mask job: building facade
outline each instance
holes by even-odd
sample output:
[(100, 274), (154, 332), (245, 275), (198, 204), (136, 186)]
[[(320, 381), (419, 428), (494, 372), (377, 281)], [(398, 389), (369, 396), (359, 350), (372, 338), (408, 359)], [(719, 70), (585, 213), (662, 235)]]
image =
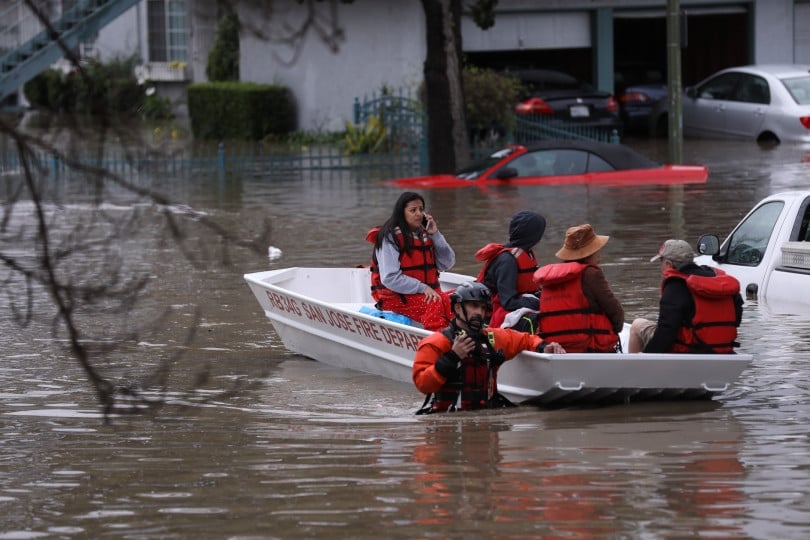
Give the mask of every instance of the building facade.
[[(300, 4), (292, 0), (259, 1), (237, 3), (242, 24), (240, 51), (241, 80), (289, 86), (297, 101), (299, 129), (310, 131), (339, 131), (352, 116), (354, 99), (387, 89), (419, 89), (426, 50), (424, 14), (419, 0), (357, 0), (347, 5), (336, 0)], [(466, 14), (461, 25), (466, 62), (497, 69), (541, 67), (564, 70), (599, 88), (616, 93), (629, 84), (666, 80), (666, 0), (499, 0), (494, 27), (482, 31)], [(810, 0), (679, 0), (682, 11), (682, 82), (691, 85), (721, 68), (750, 63), (810, 63)], [(145, 0), (102, 30), (93, 45), (102, 59), (137, 52), (151, 80), (166, 84), (159, 90), (180, 101), (184, 82), (204, 82), (206, 59), (214, 40), (219, 13), (216, 0)], [(182, 75), (168, 67), (183, 63)]]

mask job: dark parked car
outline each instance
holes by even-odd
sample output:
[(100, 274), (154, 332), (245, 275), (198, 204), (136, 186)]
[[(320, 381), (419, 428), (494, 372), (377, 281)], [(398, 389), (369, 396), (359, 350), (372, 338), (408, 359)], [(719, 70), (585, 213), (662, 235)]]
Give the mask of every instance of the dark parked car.
[[(685, 136), (709, 138), (729, 138), (755, 140), (759, 142), (810, 142), (810, 65), (750, 65), (724, 69), (714, 74), (696, 85), (685, 89), (682, 101), (683, 132)], [(666, 127), (668, 116), (668, 99), (657, 101), (652, 114), (651, 123), (659, 133)]]
[(666, 84), (660, 83), (652, 83), (627, 86), (619, 96), (621, 116), (625, 130), (647, 133), (651, 130), (651, 116), (658, 106), (658, 102), (662, 100), (666, 101), (668, 94), (668, 88)]
[(568, 74), (554, 70), (538, 69), (527, 69), (510, 72), (523, 83), (526, 92), (515, 108), (517, 115), (529, 115), (542, 116), (590, 127), (621, 131), (622, 125), (619, 113), (619, 104), (611, 93), (598, 90)]

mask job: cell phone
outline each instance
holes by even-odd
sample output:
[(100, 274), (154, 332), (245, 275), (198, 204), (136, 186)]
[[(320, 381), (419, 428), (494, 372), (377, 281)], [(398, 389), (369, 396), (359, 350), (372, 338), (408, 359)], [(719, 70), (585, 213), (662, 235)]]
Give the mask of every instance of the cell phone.
[(425, 216), (423, 216), (422, 223), (423, 227), (427, 227), (428, 223), (428, 218)]

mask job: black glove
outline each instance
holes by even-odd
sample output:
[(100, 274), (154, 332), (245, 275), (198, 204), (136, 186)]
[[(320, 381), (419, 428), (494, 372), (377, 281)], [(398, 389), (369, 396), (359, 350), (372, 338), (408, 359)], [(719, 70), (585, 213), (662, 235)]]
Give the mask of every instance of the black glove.
[(458, 356), (454, 351), (450, 350), (436, 361), (435, 366), (436, 371), (444, 377), (449, 380), (455, 379), (458, 373), (458, 365), (460, 360)]
[(489, 353), (489, 362), (491, 367), (497, 368), (501, 366), (505, 361), (506, 359), (502, 349), (497, 349), (499, 350)]

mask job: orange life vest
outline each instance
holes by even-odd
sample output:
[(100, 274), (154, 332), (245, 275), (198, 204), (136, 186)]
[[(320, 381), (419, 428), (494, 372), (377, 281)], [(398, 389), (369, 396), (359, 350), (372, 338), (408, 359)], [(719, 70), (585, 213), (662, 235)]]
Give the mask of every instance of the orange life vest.
[[(497, 392), (497, 370), (504, 360), (503, 353), (494, 349), (494, 335), (484, 328), (484, 332), (487, 337), (487, 343), (478, 343), (471, 353), (466, 357), (461, 359), (460, 380), (447, 382), (439, 391), (434, 394), (430, 407), (431, 412), (444, 412), (454, 410), (473, 410), (487, 408), (494, 408), (513, 405)], [(455, 329), (453, 325), (441, 332), (453, 343), (455, 337), (453, 333)]]
[(662, 290), (665, 282), (670, 279), (683, 279), (695, 302), (695, 315), (689, 323), (680, 328), (671, 352), (682, 353), (708, 353), (727, 354), (732, 353), (735, 346), (740, 346), (736, 343), (737, 326), (734, 296), (739, 293), (740, 288), (737, 279), (714, 267), (715, 276), (703, 276), (682, 273), (670, 268), (663, 273)]
[[(413, 245), (409, 253), (404, 251), (404, 238), (401, 230), (397, 226), (394, 230), (394, 235), (399, 251), (399, 258), (400, 268), (403, 274), (418, 280), (437, 290), (440, 290), (439, 273), (437, 268), (433, 241), (427, 233), (421, 230), (421, 235), (417, 232), (412, 233)], [(408, 298), (385, 287), (382, 282), (375, 250), (373, 248), (370, 267), (371, 277), (371, 293), (374, 300), (378, 301), (385, 297), (399, 296), (405, 304)], [(381, 227), (375, 227), (367, 233), (366, 240), (374, 244)]]
[(516, 288), (517, 294), (529, 294), (536, 293), (538, 288), (532, 276), (537, 269), (536, 259), (532, 251), (526, 251), (518, 247), (507, 247), (503, 244), (491, 243), (476, 251), (475, 259), (485, 262), (477, 277), (477, 281), (485, 284), (492, 292), (492, 315), (490, 319), (490, 324), (495, 327), (499, 327), (505, 318), (507, 311), (501, 305), (497, 294), (496, 283), (486, 279), (486, 273), (493, 261), (502, 253), (507, 252), (511, 254), (516, 261), (518, 269)]
[(547, 341), (557, 341), (569, 352), (614, 352), (619, 339), (609, 318), (602, 312), (594, 311), (582, 289), (582, 277), (585, 270), (589, 265), (576, 262), (550, 264), (540, 268), (534, 275), (536, 281), (542, 287), (538, 327), (540, 336)]

